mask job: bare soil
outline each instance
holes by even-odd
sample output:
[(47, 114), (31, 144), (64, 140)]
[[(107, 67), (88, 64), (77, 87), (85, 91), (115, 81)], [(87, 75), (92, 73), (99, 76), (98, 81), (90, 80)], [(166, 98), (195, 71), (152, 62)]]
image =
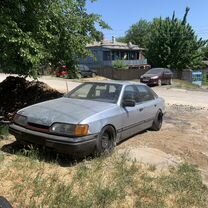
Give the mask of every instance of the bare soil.
[[(180, 89), (174, 87), (170, 88), (166, 86), (152, 88), (157, 94), (165, 99), (167, 106), (167, 112), (164, 118), (163, 128), (157, 132), (149, 131), (139, 134), (131, 138), (120, 144), (117, 148), (119, 150), (141, 148), (145, 147), (159, 150), (172, 156), (193, 164), (197, 165), (201, 171), (205, 183), (208, 185), (208, 127), (207, 129), (208, 121), (208, 91), (195, 91)], [(81, 83), (77, 82), (72, 82), (67, 80), (45, 77), (41, 80), (50, 86), (62, 92), (65, 92), (72, 89)], [(154, 151), (156, 155), (158, 151)], [(1, 73), (0, 75), (0, 81), (1, 79)]]
[(182, 160), (189, 163), (196, 165), (200, 169), (205, 183), (208, 184), (208, 130), (207, 126), (208, 122), (208, 110), (201, 110), (203, 109), (191, 106), (176, 105), (172, 105), (167, 107), (167, 112), (164, 118), (164, 122), (161, 130), (156, 132), (152, 131), (148, 131), (135, 136), (120, 144), (118, 148), (122, 149), (139, 147), (145, 147), (158, 149), (168, 154), (178, 157)]

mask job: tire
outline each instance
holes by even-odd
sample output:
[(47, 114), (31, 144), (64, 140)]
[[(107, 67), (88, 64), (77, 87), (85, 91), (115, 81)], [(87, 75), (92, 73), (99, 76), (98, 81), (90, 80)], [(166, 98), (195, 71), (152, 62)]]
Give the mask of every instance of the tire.
[(151, 128), (150, 129), (154, 131), (159, 131), (161, 129), (163, 120), (163, 113), (159, 110), (156, 115)]
[(104, 153), (104, 154), (108, 153), (107, 154), (112, 152), (115, 146), (115, 135), (116, 137), (115, 131), (113, 127), (108, 125), (109, 126), (105, 126), (101, 131), (98, 137), (96, 148), (97, 151), (96, 151), (99, 155)]
[(172, 85), (172, 78), (170, 79), (168, 84), (171, 85)]
[(161, 86), (162, 84), (162, 83), (161, 79), (158, 79), (158, 86)]
[(0, 208), (12, 208), (11, 204), (9, 203), (7, 199), (1, 196), (0, 197)]

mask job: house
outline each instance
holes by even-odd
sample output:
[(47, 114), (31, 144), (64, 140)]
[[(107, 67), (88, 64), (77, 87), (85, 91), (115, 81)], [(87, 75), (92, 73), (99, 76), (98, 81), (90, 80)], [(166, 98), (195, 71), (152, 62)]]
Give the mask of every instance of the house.
[(89, 57), (85, 59), (80, 60), (80, 63), (83, 64), (87, 65), (91, 68), (101, 68), (112, 67), (114, 63), (118, 60), (123, 60), (123, 63), (127, 65), (132, 67), (147, 64), (147, 60), (144, 56), (143, 53), (145, 49), (133, 44), (131, 42), (127, 43), (117, 42), (113, 36), (112, 41), (110, 41), (104, 40), (100, 42), (97, 42), (87, 45), (87, 48), (91, 51), (94, 56), (95, 57)]

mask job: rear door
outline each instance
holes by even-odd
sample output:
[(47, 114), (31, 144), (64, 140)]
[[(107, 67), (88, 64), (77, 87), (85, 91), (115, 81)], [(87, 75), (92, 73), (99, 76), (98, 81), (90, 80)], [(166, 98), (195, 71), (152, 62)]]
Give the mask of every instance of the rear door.
[(157, 95), (153, 93), (153, 92), (148, 86), (144, 85), (136, 85), (137, 91), (137, 98), (136, 96), (137, 107), (139, 110), (139, 116), (142, 116), (142, 122), (140, 126), (141, 129), (143, 130), (151, 127), (156, 114), (158, 109), (157, 103), (155, 99), (156, 99)]

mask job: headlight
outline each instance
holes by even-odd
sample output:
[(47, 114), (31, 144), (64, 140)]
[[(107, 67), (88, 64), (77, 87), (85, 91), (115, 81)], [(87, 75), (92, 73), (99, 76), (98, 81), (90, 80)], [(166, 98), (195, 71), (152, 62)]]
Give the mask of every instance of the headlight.
[(52, 133), (68, 136), (84, 136), (88, 135), (89, 126), (85, 124), (76, 124), (78, 125), (70, 124), (58, 123), (54, 123), (50, 128), (50, 132)]
[(27, 122), (27, 117), (19, 114), (15, 114), (13, 121), (13, 122), (22, 126), (25, 126)]
[(151, 79), (158, 79), (160, 77), (156, 76), (152, 76), (154, 77), (151, 77)]

